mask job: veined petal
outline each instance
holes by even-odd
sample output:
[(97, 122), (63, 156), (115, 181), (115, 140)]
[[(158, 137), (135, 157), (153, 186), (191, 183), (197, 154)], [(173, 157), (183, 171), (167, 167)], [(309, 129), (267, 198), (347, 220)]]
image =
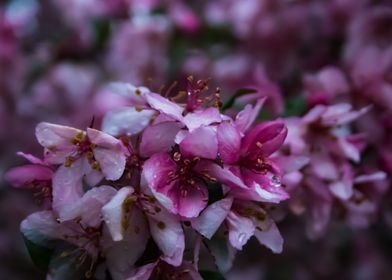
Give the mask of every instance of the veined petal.
[(107, 113), (103, 119), (102, 126), (102, 131), (114, 136), (129, 135), (127, 136), (135, 135), (139, 133), (148, 126), (152, 119), (155, 114), (154, 110), (143, 109), (145, 110), (138, 110), (134, 107), (122, 107)]
[(202, 126), (207, 126), (214, 123), (219, 123), (223, 120), (217, 108), (215, 108), (211, 107), (206, 109), (200, 110), (193, 112), (188, 113), (183, 119), (183, 123), (186, 125), (190, 132)]
[(180, 144), (181, 153), (186, 156), (197, 156), (208, 159), (214, 159), (217, 157), (218, 149), (218, 142), (215, 130), (211, 127), (200, 127), (187, 134)]
[(66, 126), (58, 125), (45, 122), (42, 122), (37, 125), (35, 133), (38, 141), (43, 147), (50, 149), (55, 148), (60, 148), (58, 149), (64, 148), (68, 146), (72, 146), (71, 140), (77, 135), (84, 132), (78, 129)]
[(151, 191), (157, 199), (164, 207), (172, 212), (176, 213), (176, 209), (174, 207), (174, 201), (168, 197), (168, 191), (172, 189), (176, 182), (168, 182), (168, 173), (176, 171), (176, 166), (175, 162), (171, 159), (170, 155), (166, 153), (159, 153), (155, 154), (151, 157), (144, 163), (143, 168), (142, 176)]
[(175, 119), (175, 120), (182, 121), (183, 117), (182, 114), (184, 109), (180, 106), (173, 102), (172, 102), (158, 94), (154, 93), (147, 93), (146, 96), (147, 103), (154, 109)]
[(175, 144), (174, 140), (176, 135), (182, 127), (181, 123), (175, 122), (163, 122), (147, 127), (144, 131), (141, 139), (140, 146), (140, 155), (147, 157), (151, 156), (156, 153), (163, 152), (168, 152), (173, 145)]
[(91, 142), (97, 146), (93, 150), (94, 157), (99, 163), (103, 173), (106, 179), (111, 180), (115, 180), (119, 179), (122, 175), (125, 167), (126, 157), (123, 151), (122, 146), (120, 141), (112, 136), (103, 132), (93, 129), (87, 128), (87, 134)]
[(54, 174), (52, 182), (53, 182), (53, 208), (58, 214), (61, 219), (67, 219), (66, 214), (68, 207), (73, 203), (77, 202), (83, 195), (83, 191), (82, 180), (83, 174), (82, 161), (77, 159), (70, 167), (60, 166), (58, 170)]
[(241, 136), (238, 130), (234, 125), (227, 123), (223, 123), (218, 126), (217, 132), (217, 136), (219, 148), (219, 154), (224, 163), (229, 164), (235, 163), (239, 159), (241, 146)]
[(182, 216), (188, 218), (193, 218), (198, 216), (201, 211), (205, 208), (208, 202), (208, 191), (205, 185), (196, 181), (195, 184), (187, 186), (182, 185), (175, 188), (172, 188), (168, 194), (174, 202), (174, 207), (177, 208), (177, 213)]

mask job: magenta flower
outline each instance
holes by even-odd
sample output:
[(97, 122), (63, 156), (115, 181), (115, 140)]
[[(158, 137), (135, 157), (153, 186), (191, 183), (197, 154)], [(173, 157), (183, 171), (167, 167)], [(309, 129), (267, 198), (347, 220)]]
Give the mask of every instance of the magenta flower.
[(241, 140), (241, 146), (238, 145), (240, 136), (239, 132), (233, 128), (231, 130), (231, 137), (226, 137), (222, 134), (230, 132), (230, 129), (222, 129), (221, 134), (221, 150), (232, 151), (228, 153), (223, 153), (223, 161), (232, 164), (226, 164), (223, 169), (215, 165), (211, 165), (211, 174), (226, 185), (230, 187), (231, 194), (242, 199), (277, 203), (288, 198), (288, 194), (283, 189), (280, 181), (281, 173), (278, 166), (274, 162), (273, 158), (268, 157), (280, 148), (287, 134), (287, 129), (281, 121), (272, 121), (263, 123), (246, 132), (244, 136)]
[(5, 180), (13, 186), (17, 188), (23, 188), (30, 189), (38, 195), (39, 203), (43, 203), (42, 204), (44, 208), (51, 208), (52, 192), (52, 184), (53, 170), (46, 164), (41, 160), (37, 158), (32, 155), (19, 152), (18, 154), (31, 162), (31, 163), (19, 167), (15, 167), (6, 172), (4, 176)]
[(203, 167), (203, 163), (199, 157), (186, 157), (178, 152), (171, 154), (165, 153), (158, 153), (153, 155), (144, 163), (143, 170), (143, 176), (154, 195), (161, 204), (172, 213), (180, 215), (184, 217), (190, 218), (198, 216), (201, 210), (204, 209), (208, 201), (208, 193), (207, 188), (202, 178), (209, 180), (213, 179), (206, 173), (199, 173), (198, 170)]

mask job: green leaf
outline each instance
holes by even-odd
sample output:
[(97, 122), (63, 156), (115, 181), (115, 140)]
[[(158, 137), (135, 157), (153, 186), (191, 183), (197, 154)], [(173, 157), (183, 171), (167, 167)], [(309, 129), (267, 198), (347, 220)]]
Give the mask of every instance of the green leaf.
[(222, 113), (224, 110), (231, 108), (234, 104), (237, 98), (238, 98), (245, 95), (257, 92), (257, 90), (255, 89), (245, 88), (241, 88), (243, 89), (238, 89), (223, 105), (221, 108)]
[(34, 264), (40, 269), (44, 271), (47, 271), (51, 259), (53, 254), (54, 250), (53, 248), (46, 247), (35, 243), (30, 240), (25, 236), (23, 236), (24, 242), (26, 246), (30, 256)]
[[(70, 244), (62, 243), (64, 244), (59, 244), (50, 261), (48, 274), (52, 280), (66, 280), (70, 279), (75, 280), (80, 280), (92, 277), (88, 275), (90, 272), (91, 256), (86, 255), (85, 259), (83, 256), (84, 252), (76, 253), (71, 253), (78, 249)], [(64, 256), (64, 252), (69, 252), (69, 255)]]
[(284, 116), (286, 117), (295, 116), (301, 116), (305, 111), (307, 106), (306, 101), (302, 96), (297, 96), (287, 99), (285, 106), (285, 112)]
[(110, 21), (104, 18), (98, 18), (93, 21), (94, 36), (95, 44), (95, 45), (98, 50), (102, 50), (105, 46), (110, 36)]
[(200, 271), (199, 271), (204, 280), (225, 280), (225, 278), (218, 272), (202, 270)]
[(229, 244), (227, 236), (223, 236), (222, 232), (219, 232), (213, 236), (211, 240), (205, 239), (204, 242), (215, 261), (215, 263), (220, 271), (224, 273), (230, 270), (232, 266), (235, 256), (235, 249)]

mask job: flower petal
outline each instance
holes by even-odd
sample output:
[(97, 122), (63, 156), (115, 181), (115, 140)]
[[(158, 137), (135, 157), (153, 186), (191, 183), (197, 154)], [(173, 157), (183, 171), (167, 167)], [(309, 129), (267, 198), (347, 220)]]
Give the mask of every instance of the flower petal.
[(123, 224), (124, 214), (124, 202), (127, 197), (134, 192), (133, 188), (129, 187), (123, 187), (117, 192), (107, 204), (102, 207), (102, 211), (103, 217), (111, 235), (114, 241), (121, 241), (124, 237), (124, 229)]
[(273, 252), (276, 253), (281, 253), (283, 248), (283, 239), (275, 223), (275, 222), (268, 218), (264, 221), (259, 221), (256, 223), (256, 227), (255, 236), (261, 244), (265, 245), (268, 248)]
[(235, 163), (239, 158), (241, 146), (241, 136), (239, 132), (235, 126), (231, 124), (227, 123), (223, 123), (218, 126), (217, 132), (217, 136), (219, 148), (219, 154), (224, 163), (229, 164)]
[(70, 167), (60, 166), (53, 176), (53, 208), (58, 214), (61, 219), (66, 219), (66, 212), (68, 207), (73, 203), (79, 200), (83, 195), (83, 189), (82, 180), (83, 174), (82, 161), (78, 160), (73, 163)]
[(248, 218), (244, 217), (240, 215), (235, 212), (231, 211), (227, 217), (227, 222), (229, 233), (229, 240), (232, 246), (238, 250), (242, 250), (242, 248), (247, 242), (254, 234), (256, 228), (252, 220)]
[(111, 180), (115, 180), (119, 179), (122, 175), (124, 171), (126, 158), (120, 141), (112, 136), (103, 132), (93, 129), (87, 128), (87, 134), (91, 142), (97, 146), (93, 149), (94, 157), (99, 163), (103, 173), (106, 179)]
[(182, 114), (184, 109), (180, 106), (173, 102), (172, 102), (158, 94), (154, 93), (147, 93), (146, 96), (147, 103), (154, 109), (173, 118), (174, 119), (180, 121), (182, 121), (183, 117)]
[(247, 133), (243, 139), (242, 146), (242, 152), (244, 156), (260, 156), (267, 157), (279, 149), (282, 145), (287, 135), (287, 129), (282, 121), (270, 121), (259, 124)]
[(192, 226), (195, 229), (204, 236), (209, 239), (213, 236), (227, 216), (230, 210), (233, 200), (232, 198), (228, 197), (215, 202), (208, 206), (200, 215), (200, 216), (191, 220)]
[(257, 117), (266, 99), (267, 98), (261, 98), (263, 99), (258, 99), (258, 100), (255, 106), (253, 107), (249, 104), (245, 106), (245, 107), (242, 111), (238, 113), (235, 120), (235, 124), (239, 130), (243, 133), (245, 133), (251, 126)]
[(181, 141), (180, 146), (181, 153), (185, 156), (196, 156), (208, 159), (214, 159), (217, 157), (218, 149), (218, 142), (215, 130), (211, 127), (199, 127), (186, 135), (185, 138)]
[(208, 202), (208, 191), (204, 184), (195, 182), (195, 184), (190, 186), (186, 186), (182, 185), (172, 189), (169, 193), (169, 195), (175, 203), (174, 206), (177, 210), (176, 212), (180, 215), (184, 217), (189, 218), (197, 217), (201, 211), (205, 208)]
[(53, 171), (48, 167), (40, 165), (35, 165), (31, 164), (13, 168), (6, 172), (4, 176), (5, 180), (15, 187), (29, 187), (33, 181), (51, 181), (53, 175)]
[(186, 125), (190, 132), (202, 126), (207, 126), (214, 123), (219, 123), (223, 120), (217, 108), (215, 108), (211, 107), (206, 109), (200, 110), (193, 112), (188, 113), (183, 119), (183, 123)]
[(135, 263), (142, 255), (145, 250), (148, 240), (150, 237), (147, 221), (140, 210), (135, 207), (130, 213), (126, 230), (124, 233), (124, 238), (120, 241), (114, 242), (109, 233), (105, 230), (102, 238), (101, 245), (103, 249), (103, 253), (106, 259), (106, 263), (113, 279), (125, 279), (133, 273)]
[(45, 122), (42, 122), (37, 125), (35, 133), (36, 133), (36, 137), (38, 141), (43, 147), (51, 149), (54, 148), (63, 148), (67, 146), (73, 146), (71, 141), (74, 137), (80, 133), (84, 133), (83, 131), (78, 129), (66, 126), (58, 125)]
[(175, 216), (169, 213), (162, 208), (161, 211), (157, 212), (153, 215), (154, 214), (148, 214), (148, 220), (150, 227), (151, 234), (154, 240), (164, 255), (162, 258), (164, 260), (168, 263), (174, 266), (179, 266), (182, 262), (185, 245), (184, 233), (180, 221)]
[(141, 139), (139, 151), (141, 155), (147, 157), (151, 156), (156, 153), (163, 152), (168, 152), (173, 145), (175, 144), (174, 140), (176, 135), (179, 131), (182, 125), (177, 122), (163, 122), (147, 127), (144, 131)]
[(153, 110), (138, 110), (134, 107), (122, 107), (107, 113), (103, 119), (102, 126), (102, 131), (111, 135), (115, 136), (128, 135), (128, 136), (135, 135), (139, 133), (148, 126), (152, 119), (155, 113)]
[(157, 199), (164, 207), (172, 212), (176, 212), (174, 206), (174, 202), (168, 196), (168, 192), (171, 188), (174, 183), (168, 183), (168, 173), (176, 170), (176, 166), (175, 162), (171, 159), (170, 155), (166, 153), (159, 153), (154, 155), (144, 163), (143, 168), (142, 177), (146, 182), (149, 188)]

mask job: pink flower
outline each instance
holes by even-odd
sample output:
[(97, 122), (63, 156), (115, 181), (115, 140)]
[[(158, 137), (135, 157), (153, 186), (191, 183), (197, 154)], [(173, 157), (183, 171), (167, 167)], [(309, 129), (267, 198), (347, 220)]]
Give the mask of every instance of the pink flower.
[[(136, 192), (132, 187), (123, 187), (102, 209), (103, 216), (110, 233), (114, 241), (120, 241), (129, 238), (126, 234), (127, 230), (135, 231), (135, 236), (133, 242), (138, 243), (138, 246), (145, 246), (150, 232), (152, 237), (159, 247), (163, 254), (162, 259), (174, 266), (181, 265), (184, 248), (184, 234), (180, 223), (176, 217), (168, 212), (158, 204), (154, 197), (141, 193)], [(139, 234), (141, 224), (146, 224), (150, 231)]]
[(32, 190), (40, 195), (39, 202), (43, 204), (44, 208), (50, 208), (51, 204), (52, 194), (51, 195), (52, 188), (52, 184), (51, 184), (54, 171), (41, 160), (29, 154), (25, 154), (21, 152), (17, 153), (31, 162), (31, 164), (24, 165), (19, 167), (15, 167), (6, 172), (4, 176), (5, 180), (9, 182), (13, 186), (17, 188), (26, 188)]
[[(224, 184), (230, 187), (231, 194), (239, 198), (260, 201), (277, 203), (288, 198), (287, 194), (282, 187), (280, 180), (281, 172), (279, 168), (269, 156), (278, 150), (282, 145), (287, 134), (287, 129), (282, 121), (269, 121), (258, 125), (246, 133), (240, 141), (239, 132), (234, 129), (229, 130), (226, 128), (221, 131), (218, 130), (218, 138), (222, 140), (220, 144), (221, 147), (227, 146), (226, 151), (231, 149), (231, 153), (222, 153), (224, 162), (230, 163), (221, 168), (215, 165), (211, 165), (211, 174)], [(232, 132), (231, 137), (219, 137), (219, 133), (227, 133)], [(237, 145), (241, 140), (241, 146)]]
[(62, 164), (53, 176), (53, 207), (62, 217), (62, 211), (68, 207), (68, 203), (73, 202), (81, 198), (83, 193), (82, 186), (82, 179), (85, 175), (87, 182), (91, 185), (95, 185), (104, 177), (109, 180), (117, 180), (122, 176), (125, 166), (125, 155), (123, 151), (123, 147), (120, 141), (109, 135), (94, 129), (88, 128), (86, 132), (74, 128), (46, 123), (40, 123), (36, 129), (36, 135), (39, 142), (45, 149), (45, 162), (52, 164)]
[(204, 166), (199, 157), (186, 157), (179, 152), (175, 152), (171, 155), (167, 153), (158, 153), (153, 155), (144, 163), (142, 176), (146, 181), (153, 194), (162, 205), (171, 212), (189, 218), (198, 216), (200, 212), (207, 205), (208, 197), (208, 192), (205, 184), (204, 179), (209, 180), (213, 179), (206, 173), (201, 173), (197, 171)]

